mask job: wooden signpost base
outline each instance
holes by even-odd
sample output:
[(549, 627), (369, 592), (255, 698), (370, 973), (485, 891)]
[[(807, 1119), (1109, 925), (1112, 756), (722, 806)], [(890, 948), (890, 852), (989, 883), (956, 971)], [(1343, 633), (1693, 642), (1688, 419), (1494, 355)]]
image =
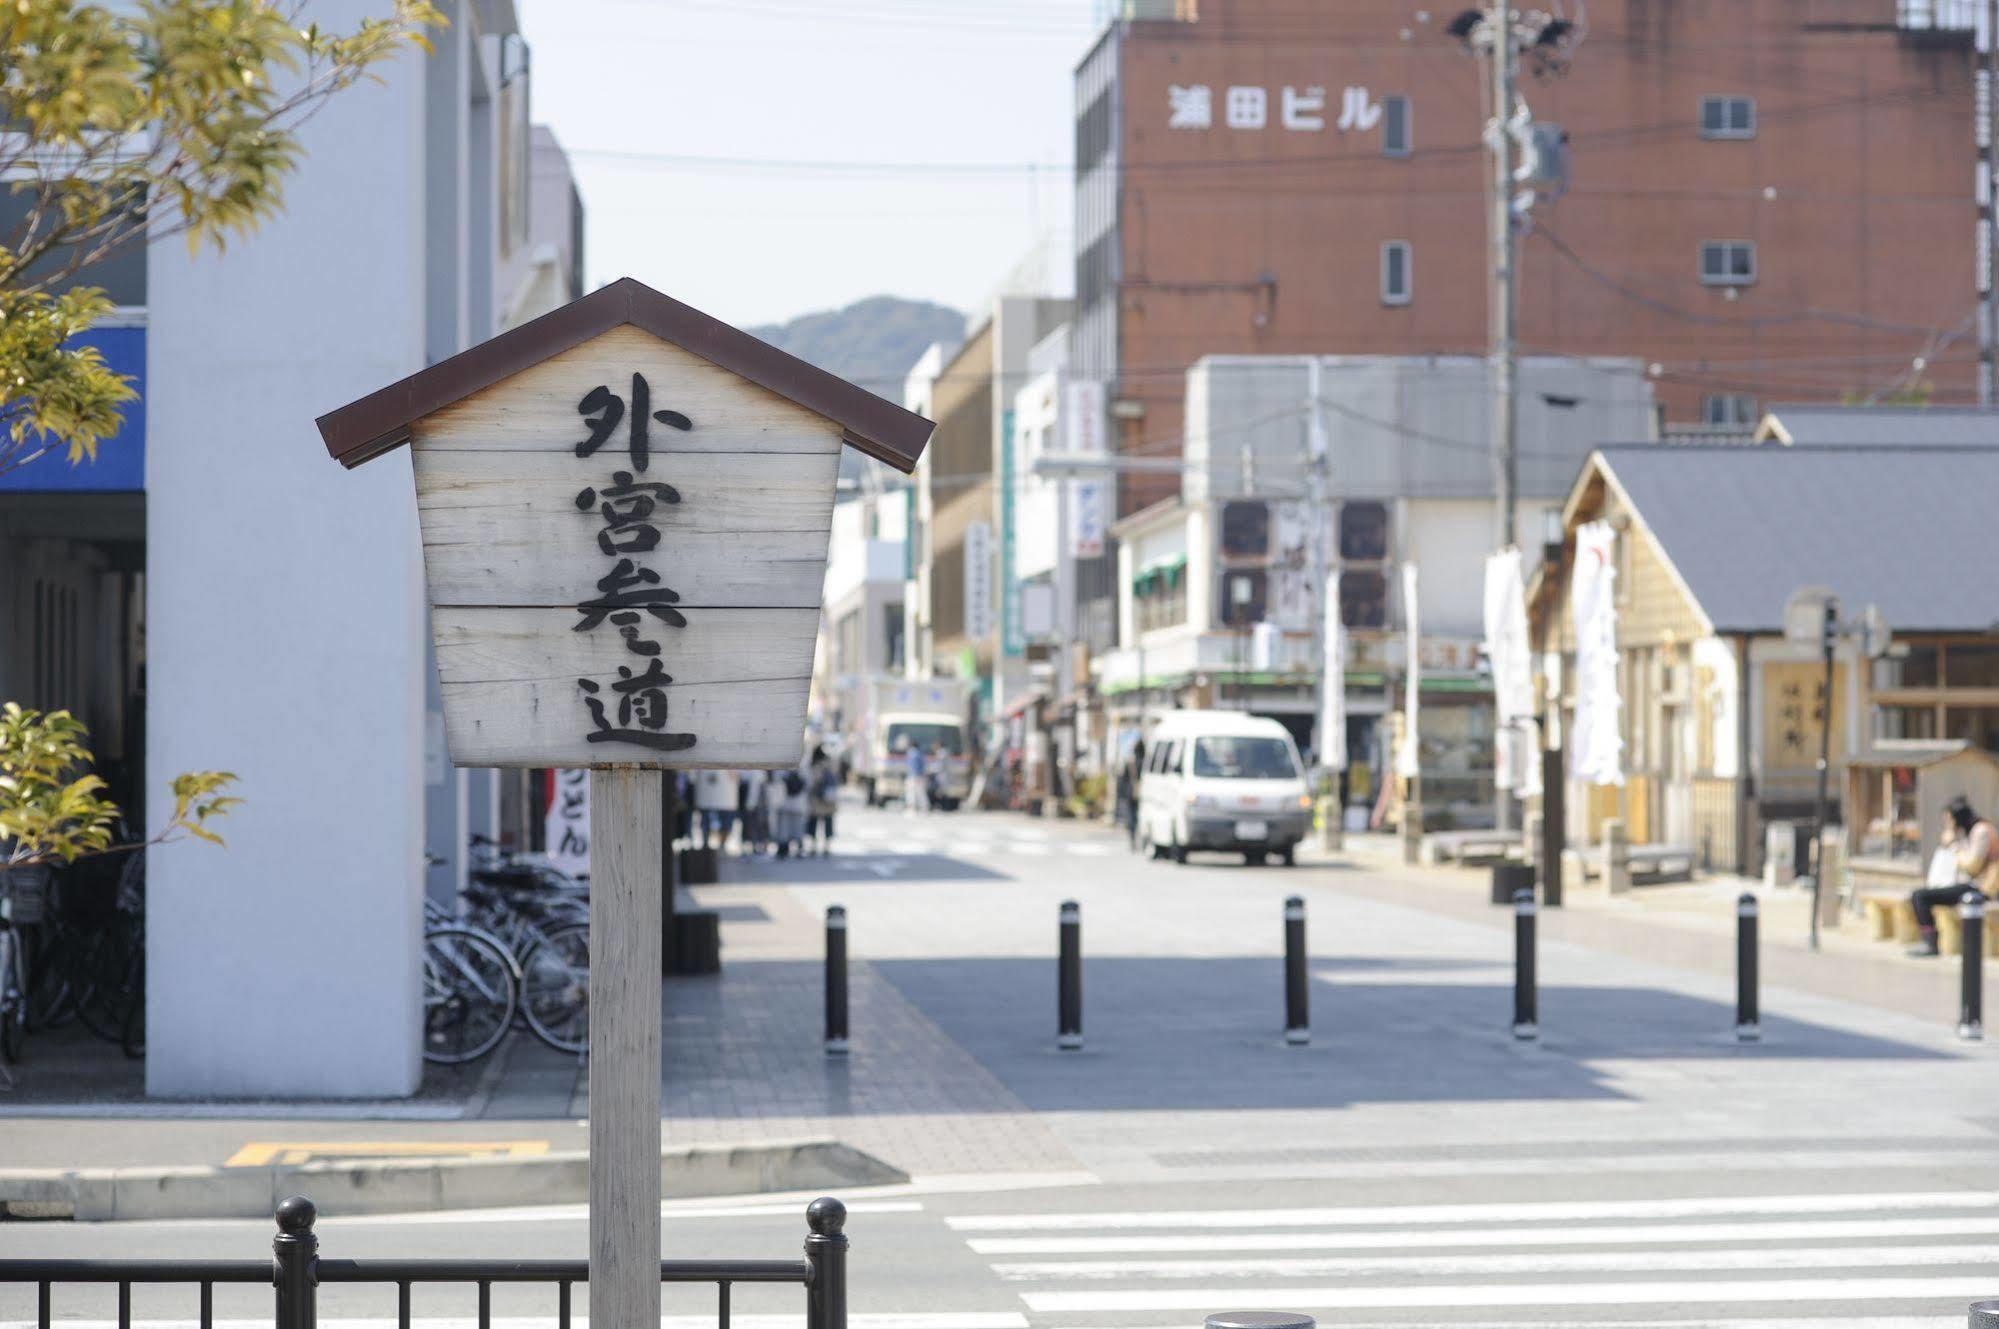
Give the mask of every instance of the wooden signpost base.
[(662, 1077), (662, 771), (626, 766), (591, 770), (589, 1064), (590, 1320), (602, 1329), (633, 1329), (660, 1323), (660, 1089)]

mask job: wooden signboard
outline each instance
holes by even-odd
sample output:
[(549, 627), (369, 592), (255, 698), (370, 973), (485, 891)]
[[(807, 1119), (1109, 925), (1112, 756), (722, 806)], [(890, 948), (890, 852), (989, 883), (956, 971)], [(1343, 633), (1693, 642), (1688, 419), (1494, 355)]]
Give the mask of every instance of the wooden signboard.
[(916, 465), (932, 423), (635, 282), (625, 279), (320, 418), (319, 429), (332, 457), (351, 468), (405, 445), (410, 446), (448, 746), (456, 765), (591, 768), (590, 1063), (591, 1316), (604, 1326), (659, 1323), (661, 767), (794, 767), (799, 761), (840, 449), (847, 444), (906, 472)]

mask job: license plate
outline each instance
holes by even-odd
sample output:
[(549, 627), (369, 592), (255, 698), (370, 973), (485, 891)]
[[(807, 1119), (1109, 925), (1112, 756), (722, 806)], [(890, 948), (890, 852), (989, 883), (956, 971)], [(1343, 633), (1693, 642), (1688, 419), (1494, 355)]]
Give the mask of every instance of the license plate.
[(1240, 840), (1260, 840), (1268, 837), (1268, 824), (1261, 820), (1242, 820), (1235, 823), (1235, 835)]

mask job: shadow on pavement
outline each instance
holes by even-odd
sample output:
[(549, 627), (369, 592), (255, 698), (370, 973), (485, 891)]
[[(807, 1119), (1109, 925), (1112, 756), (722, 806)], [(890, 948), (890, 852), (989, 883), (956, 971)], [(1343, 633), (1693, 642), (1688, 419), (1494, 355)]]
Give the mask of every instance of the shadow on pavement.
[[(1309, 1108), (1363, 1101), (1486, 1101), (1625, 1098), (1594, 1061), (1751, 1057), (1764, 1060), (1945, 1060), (1947, 1053), (1792, 1020), (1765, 1020), (1765, 1043), (1747, 1049), (1733, 1043), (1730, 1006), (1671, 992), (1639, 987), (1544, 987), (1539, 997), (1543, 1042), (1521, 1046), (1510, 1040), (1511, 982), (1450, 983), (1396, 982), (1380, 976), (1342, 986), (1339, 962), (1314, 964), (1312, 1047), (1281, 1048), (1281, 963), (1272, 959), (1107, 957), (1084, 964), (1086, 1050), (1079, 1055), (1054, 1052), (1055, 967), (1051, 960), (997, 959), (877, 961), (873, 968), (1030, 1108), (1045, 1111), (1148, 1109)], [(1377, 976), (1407, 967), (1388, 960), (1375, 967)]]

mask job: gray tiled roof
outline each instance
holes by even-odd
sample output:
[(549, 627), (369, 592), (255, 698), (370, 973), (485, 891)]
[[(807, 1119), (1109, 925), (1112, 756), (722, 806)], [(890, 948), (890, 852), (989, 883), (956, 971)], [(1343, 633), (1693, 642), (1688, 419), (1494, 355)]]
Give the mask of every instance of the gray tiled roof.
[(1968, 407), (1929, 407), (1895, 406), (1850, 407), (1821, 404), (1797, 404), (1769, 406), (1765, 416), (1773, 416), (1795, 446), (1999, 446), (1999, 411)]
[(1799, 588), (1820, 584), (1834, 590), (1850, 614), (1874, 603), (1895, 632), (1986, 630), (1999, 618), (1999, 449), (1703, 446), (1607, 446), (1600, 454), (1718, 632), (1781, 631), (1785, 602)]

